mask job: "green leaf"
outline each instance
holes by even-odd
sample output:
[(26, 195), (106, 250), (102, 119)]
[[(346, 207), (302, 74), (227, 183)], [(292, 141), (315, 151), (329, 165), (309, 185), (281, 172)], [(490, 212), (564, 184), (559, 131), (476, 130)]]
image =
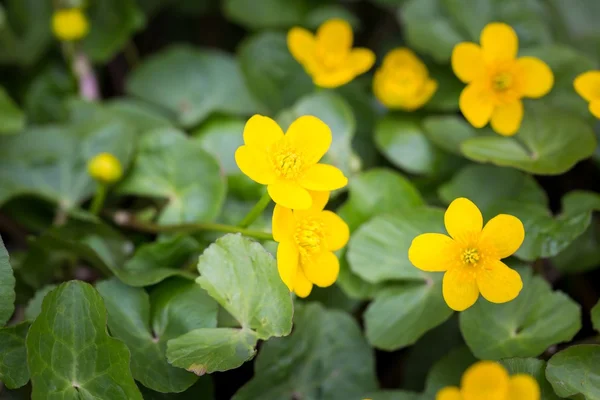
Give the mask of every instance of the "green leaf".
[(600, 332), (600, 301), (598, 301), (598, 303), (592, 308), (591, 313), (591, 318), (593, 326), (596, 331)]
[(377, 348), (392, 351), (414, 344), (424, 333), (446, 321), (454, 313), (446, 304), (442, 296), (442, 274), (430, 274), (428, 279), (421, 283), (408, 283), (398, 284), (385, 288), (377, 293), (374, 300), (368, 307), (365, 314), (366, 335), (369, 342)]
[(435, 232), (444, 233), (443, 216), (443, 211), (435, 208), (421, 207), (386, 215), (377, 216), (361, 226), (353, 235), (348, 246), (347, 257), (351, 270), (368, 282), (377, 283), (392, 280), (410, 280), (423, 281), (428, 279), (431, 275), (414, 267), (408, 258), (408, 250), (413, 239), (419, 234)]
[(351, 143), (354, 137), (356, 129), (356, 121), (352, 109), (342, 97), (334, 92), (330, 91), (321, 91), (304, 97), (297, 102), (292, 108), (285, 111), (279, 115), (277, 119), (284, 130), (295, 120), (301, 116), (306, 115), (312, 115), (317, 117), (327, 124), (331, 130), (333, 138), (331, 146), (327, 153), (320, 162), (333, 165), (342, 170), (346, 176), (351, 176), (358, 172), (361, 168), (361, 162), (352, 149)]
[(595, 269), (600, 263), (600, 225), (592, 223), (585, 232), (572, 241), (567, 247), (551, 259), (552, 265), (558, 270), (566, 274), (575, 274), (589, 271)]
[(315, 31), (324, 23), (330, 19), (341, 19), (347, 21), (351, 26), (354, 32), (360, 30), (361, 24), (360, 19), (353, 14), (348, 9), (341, 5), (335, 4), (324, 4), (311, 10), (306, 17), (303, 25), (308, 29)]
[(9, 261), (9, 254), (5, 247), (1, 235), (0, 237), (0, 327), (4, 326), (6, 322), (10, 319), (14, 311), (14, 305), (16, 296), (14, 288), (15, 288), (15, 280), (12, 268)]
[(451, 180), (438, 189), (439, 196), (446, 204), (450, 204), (455, 198), (466, 197), (476, 204), (487, 219), (495, 217), (487, 212), (501, 201), (509, 200), (524, 204), (534, 204), (542, 207), (548, 204), (548, 200), (546, 194), (532, 176), (513, 169), (486, 165), (468, 165), (455, 174)]
[(501, 166), (510, 166), (530, 173), (542, 175), (556, 175), (564, 173), (570, 169), (578, 162), (591, 156), (597, 144), (594, 134), (590, 126), (583, 120), (574, 115), (562, 110), (543, 107), (526, 109), (524, 118), (518, 134), (513, 137), (492, 136), (471, 138), (462, 143), (461, 150), (466, 157), (478, 162), (489, 162)]
[(67, 103), (68, 96), (77, 96), (78, 90), (76, 82), (64, 63), (56, 62), (50, 64), (31, 80), (25, 95), (24, 104), (25, 112), (29, 122), (40, 124), (67, 120), (68, 116)]
[(429, 140), (442, 149), (455, 154), (461, 155), (460, 147), (462, 142), (468, 139), (473, 138), (478, 136), (478, 131), (471, 126), (465, 119), (455, 115), (434, 115), (424, 118), (422, 124), (424, 133)]
[(111, 60), (126, 44), (130, 40), (134, 33), (142, 28), (145, 23), (144, 16), (138, 7), (135, 0), (92, 0), (88, 8), (86, 8), (86, 13), (90, 21), (91, 28), (88, 35), (83, 39), (81, 45), (87, 55), (93, 60), (97, 62), (106, 62)]
[(523, 374), (529, 375), (536, 379), (540, 388), (541, 394), (541, 400), (557, 400), (559, 399), (554, 392), (545, 375), (546, 363), (545, 361), (533, 358), (510, 358), (499, 361), (508, 371), (510, 375)]
[(345, 312), (327, 310), (317, 303), (313, 303), (297, 308), (295, 318), (296, 325), (293, 333), (287, 338), (274, 339), (264, 343), (256, 360), (254, 377), (234, 395), (233, 400), (252, 400), (256, 399), (271, 400), (298, 398), (313, 399), (344, 400), (352, 398), (363, 398), (365, 394), (376, 389), (377, 385), (374, 373), (374, 354), (365, 341), (356, 322)]
[(427, 377), (425, 392), (429, 394), (434, 395), (441, 389), (447, 386), (460, 386), (462, 376), (466, 369), (477, 361), (477, 360), (466, 346), (461, 346), (451, 351), (438, 361), (431, 369)]
[(554, 355), (548, 362), (546, 370), (546, 376), (557, 395), (561, 397), (571, 397), (575, 399), (588, 400), (592, 400), (600, 398), (600, 346), (596, 345), (576, 345), (568, 348)]
[[(371, 393), (366, 396), (371, 400), (424, 400), (421, 394), (400, 390), (387, 390)], [(391, 0), (384, 0), (389, 1)], [(379, 0), (377, 1), (383, 1)]]
[(200, 257), (198, 267), (201, 276), (197, 280), (201, 287), (238, 321), (242, 329), (217, 328), (213, 329), (197, 329), (175, 339), (169, 341), (167, 355), (170, 363), (201, 375), (207, 372), (222, 371), (238, 367), (253, 356), (258, 338), (264, 340), (274, 336), (284, 336), (290, 333), (292, 325), (292, 303), (290, 293), (279, 277), (274, 259), (261, 245), (238, 234), (228, 234), (211, 244)]
[(112, 335), (126, 343), (131, 352), (131, 369), (133, 377), (147, 387), (156, 391), (165, 393), (174, 392), (182, 392), (195, 383), (197, 376), (168, 364), (166, 357), (167, 341), (198, 328), (212, 328), (216, 326), (217, 304), (195, 283), (183, 281), (171, 281), (163, 283), (158, 289), (158, 300), (153, 292), (152, 305), (150, 296), (142, 289), (130, 287), (114, 278), (97, 284), (97, 289), (103, 297), (108, 311), (108, 325)]
[(24, 386), (29, 380), (29, 372), (27, 366), (27, 356), (25, 344), (25, 340), (29, 329), (29, 322), (23, 322), (19, 324), (9, 327), (0, 328), (0, 380), (8, 389), (15, 389)]
[(168, 200), (157, 221), (162, 224), (173, 224), (189, 222), (205, 222), (214, 220), (220, 212), (225, 197), (226, 187), (218, 162), (197, 143), (189, 139), (181, 132), (171, 129), (160, 129), (148, 133), (141, 138), (135, 163), (131, 172), (117, 189), (122, 193), (143, 196), (164, 198)]
[(25, 125), (25, 116), (24, 114), (10, 97), (4, 88), (0, 87), (0, 134), (12, 134), (17, 133), (23, 129)]
[(244, 116), (259, 111), (258, 106), (246, 88), (239, 68), (233, 56), (214, 50), (197, 50), (190, 47), (179, 46), (172, 47), (149, 58), (129, 76), (127, 83), (127, 92), (142, 99), (166, 109), (174, 114), (181, 125), (188, 128), (196, 125), (214, 112), (220, 112)]
[(460, 314), (460, 327), (467, 344), (477, 358), (495, 360), (508, 357), (534, 357), (540, 355), (550, 346), (571, 340), (581, 328), (581, 311), (580, 306), (563, 293), (558, 291), (553, 292), (548, 283), (541, 278), (532, 276), (531, 269), (519, 269), (523, 282), (523, 289), (515, 300), (502, 304), (494, 304), (481, 299), (473, 306)]
[[(427, 66), (429, 70), (430, 77), (438, 83), (438, 87), (433, 96), (424, 106), (423, 109), (427, 111), (440, 111), (455, 112), (459, 110), (459, 102), (460, 94), (464, 88), (464, 84), (454, 75), (453, 71), (445, 66), (430, 63)], [(448, 136), (451, 134), (448, 131)]]
[(148, 389), (143, 386), (139, 387), (144, 399), (145, 400), (188, 400), (211, 399), (215, 399), (212, 378), (209, 376), (205, 376), (199, 378), (195, 384), (184, 392), (175, 394), (170, 393), (166, 394), (161, 393)]
[(27, 338), (27, 358), (33, 390), (31, 399), (36, 400), (52, 398), (58, 396), (62, 398), (77, 398), (84, 396), (89, 398), (134, 399), (142, 399), (129, 370), (129, 352), (125, 344), (118, 340), (110, 337), (106, 332), (106, 311), (102, 298), (93, 287), (80, 281), (72, 281), (62, 284), (45, 297), (41, 312), (31, 326)]
[(42, 303), (46, 295), (58, 286), (54, 284), (43, 286), (43, 287), (35, 292), (34, 297), (29, 301), (25, 310), (25, 319), (29, 321), (34, 321), (41, 312)]
[(409, 172), (417, 174), (433, 174), (437, 160), (440, 156), (438, 149), (433, 146), (424, 134), (421, 125), (421, 120), (413, 116), (388, 116), (380, 120), (376, 127), (375, 133), (375, 141), (378, 148), (394, 165)]
[(238, 49), (238, 55), (241, 69), (248, 87), (254, 96), (272, 113), (280, 112), (283, 108), (292, 106), (300, 97), (307, 95), (313, 90), (313, 83), (302, 67), (292, 56), (288, 49), (285, 33), (267, 32), (261, 32), (250, 37), (243, 42)]
[(269, 28), (289, 28), (296, 25), (301, 25), (305, 17), (309, 10), (309, 2), (306, 0), (258, 0), (250, 3), (244, 0), (223, 0), (223, 12), (227, 18), (250, 29), (255, 30)]

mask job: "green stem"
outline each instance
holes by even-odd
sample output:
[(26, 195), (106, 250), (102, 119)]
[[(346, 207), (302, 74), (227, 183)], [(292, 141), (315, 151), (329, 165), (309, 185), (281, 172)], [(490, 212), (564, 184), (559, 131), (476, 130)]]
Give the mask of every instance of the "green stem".
[(107, 186), (99, 182), (96, 191), (90, 207), (90, 212), (95, 215), (98, 215), (103, 206), (106, 197), (107, 191)]
[(237, 233), (260, 240), (273, 240), (272, 234), (266, 232), (251, 230), (239, 227), (229, 225), (213, 223), (196, 223), (169, 225), (161, 225), (133, 220), (129, 214), (116, 214), (113, 219), (119, 225), (123, 227), (149, 233), (185, 233), (189, 234), (202, 231), (214, 231), (228, 233)]
[(123, 50), (123, 51), (125, 58), (131, 69), (134, 69), (139, 65), (140, 61), (140, 57), (139, 52), (133, 41), (130, 40), (125, 46)]
[(268, 205), (271, 200), (267, 190), (260, 199), (250, 211), (238, 225), (241, 228), (246, 228), (252, 224), (261, 214)]

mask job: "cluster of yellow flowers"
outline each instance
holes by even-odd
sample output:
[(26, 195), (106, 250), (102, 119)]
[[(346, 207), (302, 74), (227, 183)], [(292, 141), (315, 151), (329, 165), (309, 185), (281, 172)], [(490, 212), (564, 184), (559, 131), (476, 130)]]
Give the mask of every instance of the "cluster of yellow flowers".
[[(535, 57), (518, 57), (518, 38), (514, 30), (507, 24), (495, 22), (487, 25), (480, 34), (480, 45), (469, 42), (458, 43), (454, 48), (451, 59), (452, 67), (456, 76), (467, 85), (460, 95), (459, 108), (467, 120), (476, 128), (481, 128), (490, 123), (494, 131), (505, 136), (512, 136), (518, 132), (524, 113), (522, 98), (539, 98), (550, 92), (554, 83), (553, 73), (547, 64)], [(338, 87), (349, 82), (372, 67), (375, 61), (374, 53), (370, 49), (360, 48), (352, 49), (353, 37), (351, 26), (345, 21), (338, 19), (330, 19), (320, 26), (315, 35), (303, 28), (292, 28), (288, 34), (288, 48), (295, 59), (302, 64), (317, 86), (328, 88)], [(388, 108), (412, 111), (421, 107), (429, 101), (438, 88), (437, 82), (429, 76), (428, 68), (409, 48), (395, 48), (385, 56), (381, 67), (375, 73), (372, 90), (380, 102)], [(590, 71), (579, 76), (575, 81), (575, 90), (590, 103), (589, 108), (593, 115), (600, 118), (600, 71)]]
[(339, 261), (333, 252), (345, 246), (349, 239), (349, 227), (336, 213), (323, 210), (329, 198), (329, 192), (346, 186), (348, 180), (339, 169), (333, 166), (319, 163), (331, 145), (332, 135), (328, 126), (315, 116), (302, 116), (292, 123), (285, 134), (275, 121), (265, 116), (256, 115), (248, 120), (243, 131), (244, 145), (238, 148), (235, 154), (236, 162), (242, 172), (256, 182), (266, 185), (270, 197), (276, 204), (272, 219), (273, 239), (278, 242), (277, 257), (278, 271), (284, 283), (301, 298), (310, 295), (313, 284), (322, 287), (331, 286), (339, 275)]

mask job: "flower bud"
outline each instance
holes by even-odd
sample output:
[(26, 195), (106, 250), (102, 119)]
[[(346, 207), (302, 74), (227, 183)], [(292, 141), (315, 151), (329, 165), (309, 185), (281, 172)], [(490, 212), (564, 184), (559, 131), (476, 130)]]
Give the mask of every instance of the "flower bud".
[(89, 26), (87, 18), (80, 8), (70, 8), (56, 11), (55, 12), (52, 19), (52, 27), (54, 35), (61, 41), (74, 41), (79, 40), (86, 36), (89, 30)]
[(116, 157), (109, 153), (100, 153), (90, 160), (88, 164), (88, 172), (92, 178), (104, 184), (111, 184), (120, 180), (123, 173), (122, 167), (120, 162)]

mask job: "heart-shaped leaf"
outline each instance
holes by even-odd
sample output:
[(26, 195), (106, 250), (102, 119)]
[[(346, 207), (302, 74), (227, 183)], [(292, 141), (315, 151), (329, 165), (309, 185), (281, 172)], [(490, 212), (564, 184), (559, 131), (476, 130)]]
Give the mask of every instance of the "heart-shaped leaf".
[(592, 400), (600, 398), (600, 345), (576, 345), (568, 348), (554, 355), (548, 362), (546, 370), (546, 376), (551, 385), (558, 396), (586, 400)]
[(0, 381), (10, 389), (15, 389), (24, 386), (29, 380), (29, 372), (27, 366), (27, 355), (25, 343), (26, 338), (29, 328), (29, 322), (24, 322), (10, 327), (0, 328)]

